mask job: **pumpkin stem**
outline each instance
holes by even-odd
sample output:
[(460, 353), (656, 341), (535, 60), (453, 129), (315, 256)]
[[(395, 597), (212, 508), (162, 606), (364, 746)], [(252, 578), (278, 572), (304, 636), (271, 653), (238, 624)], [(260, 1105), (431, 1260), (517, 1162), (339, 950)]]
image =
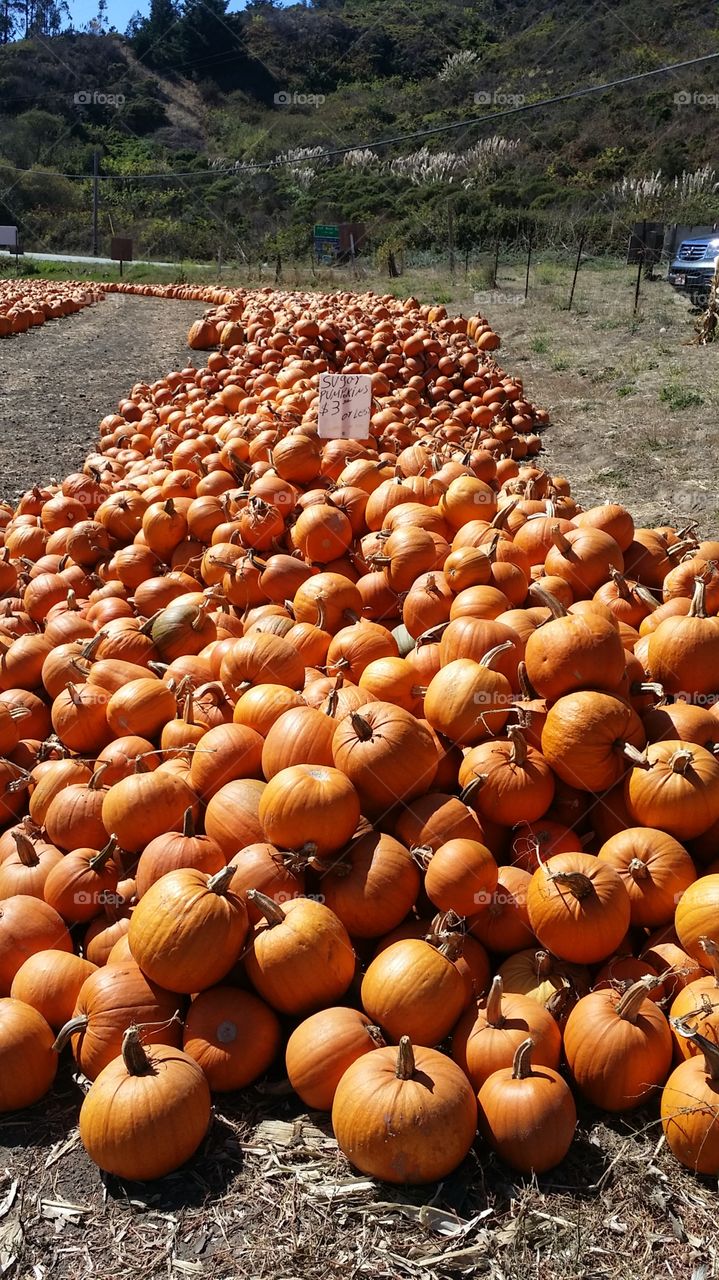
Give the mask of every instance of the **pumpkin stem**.
[[(109, 765), (110, 761), (105, 761), (94, 771), (87, 784), (87, 788), (92, 791), (96, 790), (102, 786), (102, 778)], [(141, 770), (146, 771), (146, 766), (143, 765)], [(136, 763), (140, 760), (138, 756)]]
[(630, 688), (630, 693), (632, 697), (638, 697), (644, 695), (652, 695), (659, 699), (664, 698), (664, 689), (662, 685), (657, 682), (651, 681), (632, 681)]
[(514, 648), (514, 642), (511, 640), (507, 640), (495, 646), (485, 653), (479, 661), (479, 665), (493, 670), (493, 662), (500, 654), (510, 649)]
[(195, 825), (193, 812), (191, 807), (188, 807), (185, 811), (183, 817), (182, 835), (187, 838), (192, 838), (195, 834)]
[(630, 590), (628, 582), (624, 575), (613, 566), (610, 569), (610, 577), (617, 590), (617, 596), (626, 601), (632, 602), (632, 591)]
[(572, 549), (572, 545), (567, 538), (562, 532), (558, 524), (553, 524), (550, 529), (550, 533), (552, 544), (561, 552), (564, 557), (570, 556)]
[(397, 1079), (406, 1080), (411, 1079), (415, 1070), (415, 1062), (412, 1044), (409, 1036), (402, 1036), (399, 1042), (395, 1075)]
[(488, 774), (475, 774), (475, 776), (467, 782), (460, 792), (459, 797), (463, 804), (469, 805), (470, 801), (475, 792), (486, 782)]
[(709, 958), (714, 977), (717, 984), (719, 987), (719, 946), (710, 938), (706, 936), (699, 937), (699, 944)]
[(354, 730), (360, 740), (365, 742), (371, 740), (373, 736), (373, 730), (371, 724), (356, 711), (351, 713), (350, 719)]
[(548, 952), (543, 950), (538, 950), (535, 954), (535, 970), (537, 978), (542, 979), (548, 978), (552, 974), (553, 966), (552, 958)]
[(696, 576), (695, 583), (688, 616), (693, 617), (706, 618), (706, 585), (702, 578)]
[(415, 648), (419, 649), (424, 645), (430, 643), (438, 643), (449, 625), (448, 621), (436, 625), (422, 632), (415, 642)]
[(13, 836), (16, 846), (18, 856), (21, 863), (27, 867), (34, 867), (38, 865), (40, 861), (39, 857), (32, 842), (27, 835), (20, 831), (14, 831)]
[(234, 875), (236, 868), (228, 864), (227, 866), (223, 868), (208, 879), (207, 884), (207, 890), (221, 895), (225, 894)]
[(103, 640), (107, 638), (103, 631), (99, 630), (96, 635), (86, 642), (83, 646), (80, 653), (80, 658), (91, 660), (94, 658), (96, 652)]
[(507, 735), (512, 744), (512, 747), (509, 759), (511, 764), (521, 768), (525, 763), (527, 758), (527, 741), (519, 726), (510, 725), (507, 729)]
[(460, 933), (454, 933), (444, 936), (444, 939), (437, 948), (438, 952), (450, 961), (453, 962), (463, 955), (464, 947), (464, 935)]
[(540, 605), (550, 609), (551, 619), (553, 620), (568, 616), (568, 611), (556, 596), (535, 582), (531, 584), (528, 593), (531, 603), (538, 601)]
[(484, 553), (492, 564), (496, 563), (497, 554), (497, 550), (501, 535), (499, 529), (493, 536), (489, 545)]
[(616, 1012), (619, 1017), (635, 1025), (641, 1006), (651, 990), (661, 984), (659, 979), (646, 976), (634, 983), (625, 991), (616, 1007)]
[(529, 1037), (520, 1043), (515, 1052), (513, 1061), (512, 1078), (522, 1080), (528, 1078), (533, 1074), (532, 1070), (531, 1053), (534, 1047), (534, 1043), (533, 1038)]
[(533, 701), (538, 699), (538, 695), (529, 678), (525, 661), (520, 661), (517, 670), (519, 686), (522, 697), (525, 701)]
[(411, 846), (410, 851), (411, 855), (422, 870), (426, 870), (434, 853), (434, 851), (431, 845), (425, 845), (423, 846)]
[(590, 878), (582, 872), (555, 872), (547, 871), (548, 877), (554, 881), (560, 882), (562, 887), (566, 887), (579, 902), (594, 893), (594, 887)]
[(82, 699), (75, 684), (70, 682), (66, 685), (66, 689), (71, 701), (76, 708), (82, 705)]
[(247, 892), (247, 899), (261, 912), (270, 928), (280, 924), (284, 923), (286, 917), (277, 903), (266, 895), (260, 891), (252, 889)]
[(121, 1052), (128, 1074), (132, 1076), (141, 1076), (155, 1073), (151, 1062), (140, 1040), (140, 1031), (138, 1026), (134, 1025), (127, 1028), (123, 1036)]
[(630, 861), (627, 868), (633, 879), (637, 883), (650, 878), (650, 872), (645, 862), (638, 858), (634, 857)]
[(689, 1040), (699, 1048), (705, 1057), (705, 1066), (708, 1077), (714, 1082), (719, 1083), (719, 1046), (696, 1030), (688, 1027), (684, 1019), (670, 1017), (669, 1021), (676, 1034), (685, 1039)]
[(502, 979), (500, 975), (496, 975), (493, 980), (487, 997), (485, 1014), (487, 1023), (491, 1026), (497, 1028), (503, 1026), (504, 1020), (502, 1009), (503, 985)]
[(617, 745), (621, 753), (634, 767), (641, 768), (649, 768), (649, 762), (646, 756), (631, 744), (627, 742), (619, 742)]
[(367, 1033), (377, 1048), (386, 1047), (386, 1042), (382, 1034), (380, 1027), (374, 1024), (368, 1024), (366, 1028)]
[(505, 527), (509, 517), (516, 507), (519, 499), (515, 498), (498, 510), (496, 514), (490, 522), (490, 528), (500, 529)]
[(659, 603), (654, 597), (649, 589), (642, 585), (637, 583), (633, 583), (632, 590), (634, 597), (639, 599), (648, 608), (649, 612), (653, 612), (658, 609)]
[(89, 1022), (89, 1018), (85, 1013), (74, 1017), (64, 1024), (60, 1030), (52, 1046), (53, 1050), (58, 1053), (62, 1051), (69, 1041), (72, 1035), (85, 1029)]
[(115, 835), (111, 834), (107, 844), (90, 859), (88, 861), (88, 868), (93, 871), (101, 871), (117, 850), (119, 846)]
[(686, 774), (688, 770), (693, 763), (694, 758), (692, 752), (686, 748), (681, 748), (673, 753), (668, 763), (674, 773)]

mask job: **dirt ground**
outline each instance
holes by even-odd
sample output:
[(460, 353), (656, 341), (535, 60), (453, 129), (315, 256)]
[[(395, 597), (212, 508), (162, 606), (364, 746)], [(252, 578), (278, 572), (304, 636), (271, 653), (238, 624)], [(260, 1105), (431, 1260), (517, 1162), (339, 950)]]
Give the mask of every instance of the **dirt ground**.
[(32, 484), (62, 477), (77, 468), (96, 442), (98, 422), (113, 409), (136, 381), (153, 380), (188, 364), (187, 330), (202, 308), (196, 303), (109, 294), (104, 300), (80, 312), (0, 342), (0, 497), (12, 500)]
[(716, 1185), (682, 1172), (659, 1142), (660, 1129), (653, 1109), (625, 1118), (581, 1112), (579, 1133), (565, 1162), (539, 1181), (515, 1176), (480, 1145), (446, 1182), (423, 1189), (392, 1188), (352, 1173), (330, 1134), (325, 1116), (303, 1114), (297, 1103), (256, 1090), (215, 1100), (214, 1120), (200, 1152), (180, 1172), (151, 1184), (123, 1184), (98, 1172), (79, 1143), (75, 1119), (82, 1094), (66, 1064), (52, 1096), (28, 1112), (0, 1122), (0, 1274), (24, 1280), (119, 1280), (130, 1272), (136, 1280), (191, 1276), (228, 1280), (447, 1280), (478, 1275), (493, 1280), (656, 1280), (661, 1275), (683, 1280), (708, 1280), (719, 1275), (719, 1242), (716, 1224)]
[[(520, 262), (500, 263), (497, 289), (488, 289), (476, 271), (452, 280), (436, 271), (413, 271), (392, 283), (374, 271), (363, 272), (361, 280), (288, 278), (285, 287), (368, 288), (445, 302), (451, 310), (486, 313), (502, 336), (501, 362), (513, 374), (522, 375), (529, 396), (552, 413), (552, 429), (545, 436), (545, 464), (567, 476), (584, 506), (608, 498), (629, 505), (638, 523), (684, 523), (695, 518), (704, 534), (719, 529), (719, 344), (705, 348), (690, 345), (695, 318), (687, 301), (662, 279), (642, 282), (639, 307), (633, 312), (635, 271), (615, 262), (588, 259), (579, 274), (572, 311), (566, 310), (574, 264), (538, 258), (530, 271), (529, 298), (524, 300), (524, 270)], [(97, 423), (137, 379), (154, 379), (188, 362), (185, 333), (201, 305), (108, 294), (105, 301), (79, 314), (0, 343), (0, 495), (11, 498), (36, 480), (67, 473), (81, 462), (94, 440)]]
[[(216, 1280), (430, 1280), (479, 1275), (498, 1280), (715, 1280), (719, 1275), (716, 1181), (691, 1177), (671, 1159), (661, 1141), (656, 1105), (624, 1119), (581, 1109), (579, 1134), (565, 1163), (540, 1180), (516, 1177), (480, 1145), (449, 1180), (423, 1190), (394, 1189), (354, 1175), (329, 1134), (325, 1117), (307, 1117), (277, 1082), (215, 1101), (215, 1116), (202, 1150), (183, 1170), (154, 1184), (123, 1185), (100, 1174), (84, 1154), (76, 1131), (82, 1088), (65, 1060), (54, 1093), (28, 1112), (0, 1118), (0, 1275), (19, 1280), (117, 1280), (130, 1272), (136, 1280), (209, 1276)], [(706, 531), (717, 521), (718, 348), (699, 350), (681, 345), (691, 334), (691, 319), (663, 284), (648, 285), (646, 308), (634, 324), (625, 278), (587, 272), (575, 315), (560, 308), (566, 281), (537, 278), (536, 296), (522, 306), (509, 273), (501, 283), (506, 296), (479, 303), (503, 334), (503, 363), (523, 376), (530, 396), (553, 411), (546, 456), (553, 469), (567, 474), (585, 504), (606, 496), (626, 502), (641, 520), (697, 518)], [(135, 382), (187, 364), (186, 331), (198, 305), (112, 296), (81, 314), (0, 344), (0, 494), (10, 498), (31, 483), (73, 470), (93, 444), (97, 422)]]
[(566, 310), (571, 274), (569, 268), (539, 263), (526, 305), (523, 300), (524, 278), (515, 267), (502, 273), (496, 302), (490, 293), (482, 306), (502, 336), (502, 360), (508, 370), (523, 377), (530, 397), (550, 410), (553, 429), (545, 435), (546, 465), (568, 477), (583, 506), (609, 498), (629, 506), (637, 524), (682, 524), (695, 519), (704, 534), (719, 528), (719, 345), (700, 347), (691, 344), (696, 317), (687, 300), (662, 280), (642, 281), (639, 309), (633, 316), (635, 269), (590, 264), (580, 273), (572, 313)]

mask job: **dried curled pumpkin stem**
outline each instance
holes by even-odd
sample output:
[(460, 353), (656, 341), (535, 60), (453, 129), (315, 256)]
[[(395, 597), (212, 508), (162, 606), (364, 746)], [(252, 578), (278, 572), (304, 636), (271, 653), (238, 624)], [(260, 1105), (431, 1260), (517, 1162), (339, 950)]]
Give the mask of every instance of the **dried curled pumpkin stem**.
[(237, 868), (229, 864), (223, 868), (208, 879), (207, 884), (207, 889), (212, 892), (222, 895), (226, 892)]
[(642, 1004), (647, 998), (650, 991), (660, 984), (659, 979), (646, 976), (634, 983), (625, 991), (616, 1007), (617, 1016), (635, 1025)]
[(617, 590), (617, 595), (626, 601), (632, 601), (632, 590), (625, 576), (612, 565), (609, 571), (611, 580)]
[(280, 907), (275, 901), (260, 891), (252, 889), (248, 891), (247, 898), (260, 912), (270, 928), (285, 922), (285, 916)]
[(511, 640), (507, 640), (487, 651), (479, 661), (479, 665), (486, 668), (493, 669), (493, 664), (496, 658), (502, 653), (514, 647), (514, 642)]
[(643, 768), (649, 768), (649, 762), (645, 754), (641, 752), (630, 743), (626, 742), (617, 742), (617, 747), (621, 753), (634, 767)]
[(693, 753), (688, 748), (681, 748), (673, 753), (668, 762), (673, 773), (686, 774), (693, 763), (694, 759)]
[(504, 1018), (502, 1010), (503, 986), (502, 978), (497, 974), (493, 980), (487, 997), (485, 1014), (487, 1023), (491, 1026), (497, 1028), (503, 1026)]
[(131, 1026), (124, 1032), (121, 1051), (124, 1063), (129, 1075), (138, 1076), (153, 1074), (154, 1070), (151, 1062), (140, 1040), (140, 1028), (136, 1026)]
[(709, 959), (713, 975), (718, 986), (719, 986), (719, 947), (710, 937), (704, 936), (699, 937), (699, 943), (705, 953)]
[(373, 735), (373, 730), (371, 724), (356, 711), (351, 713), (350, 717), (352, 726), (358, 738), (362, 741), (368, 741), (372, 739)]
[(545, 621), (549, 621), (568, 616), (568, 611), (557, 597), (536, 582), (531, 584), (528, 593), (531, 604), (546, 607), (550, 612), (551, 617)]
[(555, 872), (547, 871), (549, 878), (567, 888), (577, 900), (586, 899), (594, 893), (594, 887), (590, 878), (581, 872)]
[(60, 1053), (64, 1048), (75, 1033), (83, 1031), (87, 1027), (89, 1020), (87, 1015), (83, 1014), (74, 1017), (64, 1024), (58, 1033), (52, 1047), (55, 1052)]
[(650, 874), (648, 867), (641, 859), (635, 857), (630, 860), (627, 868), (634, 881), (638, 883), (649, 878)]
[(534, 1043), (533, 1038), (529, 1037), (520, 1043), (515, 1052), (512, 1071), (512, 1078), (521, 1080), (529, 1077), (533, 1074), (532, 1069), (531, 1054), (534, 1047)]
[(40, 859), (32, 842), (26, 834), (20, 831), (14, 831), (13, 836), (19, 860), (25, 867), (34, 867), (39, 864)]
[(670, 1023), (677, 1035), (684, 1039), (690, 1040), (704, 1055), (707, 1074), (712, 1081), (719, 1083), (719, 1046), (696, 1030), (688, 1027), (682, 1018), (670, 1018)]
[(526, 701), (533, 701), (538, 700), (538, 695), (529, 678), (525, 661), (519, 661), (517, 671), (518, 681), (523, 699)]
[(558, 524), (553, 524), (550, 529), (550, 534), (553, 545), (566, 557), (570, 556), (572, 552), (572, 545), (567, 538), (562, 532)]
[(464, 949), (464, 935), (460, 933), (454, 933), (445, 937), (436, 948), (441, 955), (453, 962), (462, 956)]
[(399, 1042), (395, 1072), (397, 1079), (406, 1080), (411, 1079), (415, 1070), (415, 1061), (413, 1049), (409, 1036), (402, 1036)]
[(552, 958), (548, 952), (544, 950), (539, 950), (535, 952), (535, 972), (537, 977), (541, 979), (549, 978), (553, 970), (553, 962)]
[(115, 835), (111, 834), (107, 844), (92, 858), (88, 862), (88, 868), (94, 871), (102, 870), (115, 853), (119, 847), (117, 839)]
[(512, 744), (512, 748), (509, 759), (512, 764), (521, 767), (525, 764), (527, 757), (527, 741), (519, 726), (511, 725), (507, 729), (507, 735)]
[(706, 618), (706, 585), (701, 577), (696, 577), (694, 583), (694, 588), (688, 615), (690, 617)]

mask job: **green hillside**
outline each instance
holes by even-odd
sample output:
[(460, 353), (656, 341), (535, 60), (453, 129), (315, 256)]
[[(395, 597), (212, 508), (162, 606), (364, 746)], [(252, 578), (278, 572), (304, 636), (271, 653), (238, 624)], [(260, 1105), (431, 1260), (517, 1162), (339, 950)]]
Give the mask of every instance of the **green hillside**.
[[(689, 221), (716, 215), (719, 160), (714, 63), (585, 98), (493, 120), (502, 110), (719, 50), (716, 7), (712, 0), (627, 0), (590, 7), (578, 0), (558, 0), (540, 8), (523, 0), (336, 0), (283, 8), (257, 0), (239, 14), (227, 14), (224, 0), (154, 0), (149, 19), (135, 18), (125, 35), (65, 33), (53, 3), (36, 15), (29, 38), (0, 44), (0, 223), (19, 223), (26, 246), (72, 251), (89, 250), (92, 154), (100, 149), (102, 252), (113, 232), (134, 235), (138, 252), (160, 258), (262, 256), (307, 257), (311, 223), (341, 218), (366, 224), (365, 252), (435, 249), (447, 239), (447, 199), (451, 196), (457, 247), (469, 247), (498, 234), (511, 239), (533, 225), (537, 237), (559, 242), (581, 223), (600, 249), (620, 221), (655, 214)], [(478, 117), (487, 123), (319, 162), (305, 152), (333, 150)], [(279, 157), (295, 158), (291, 165), (248, 171)], [(651, 177), (661, 175), (636, 191), (631, 180)]]

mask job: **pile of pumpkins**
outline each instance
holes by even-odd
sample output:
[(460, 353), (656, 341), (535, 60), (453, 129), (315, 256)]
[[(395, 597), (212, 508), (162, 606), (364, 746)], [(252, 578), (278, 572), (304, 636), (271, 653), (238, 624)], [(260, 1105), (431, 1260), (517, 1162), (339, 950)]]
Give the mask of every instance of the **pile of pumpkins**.
[(197, 301), (217, 306), (233, 302), (239, 296), (244, 296), (242, 291), (209, 285), (136, 283), (125, 281), (104, 282), (98, 286), (105, 293), (116, 293), (144, 297), (152, 297), (184, 301)]
[[(98, 450), (60, 484), (34, 487), (0, 517), (0, 1110), (29, 1106), (51, 1087), (63, 1050), (89, 1084), (80, 1112), (80, 1138), (99, 1167), (124, 1178), (157, 1178), (188, 1159), (206, 1134), (213, 1093), (238, 1090), (279, 1069), (307, 1107), (330, 1112), (339, 1145), (357, 1169), (393, 1183), (425, 1183), (449, 1174), (479, 1138), (519, 1171), (546, 1171), (565, 1156), (576, 1128), (576, 1097), (613, 1113), (659, 1102), (668, 1147), (684, 1165), (703, 1174), (719, 1172), (719, 620), (719, 543), (700, 540), (693, 528), (636, 528), (629, 510), (610, 502), (582, 512), (564, 476), (548, 474), (536, 457), (547, 417), (499, 365), (490, 325), (391, 297), (254, 292), (218, 304), (235, 331), (207, 361), (133, 390), (100, 425)], [(318, 438), (318, 379), (325, 370), (370, 373), (375, 397), (366, 440)]]
[(16, 335), (48, 321), (76, 313), (102, 299), (105, 287), (85, 282), (71, 281), (60, 282), (44, 280), (0, 280), (0, 338)]

